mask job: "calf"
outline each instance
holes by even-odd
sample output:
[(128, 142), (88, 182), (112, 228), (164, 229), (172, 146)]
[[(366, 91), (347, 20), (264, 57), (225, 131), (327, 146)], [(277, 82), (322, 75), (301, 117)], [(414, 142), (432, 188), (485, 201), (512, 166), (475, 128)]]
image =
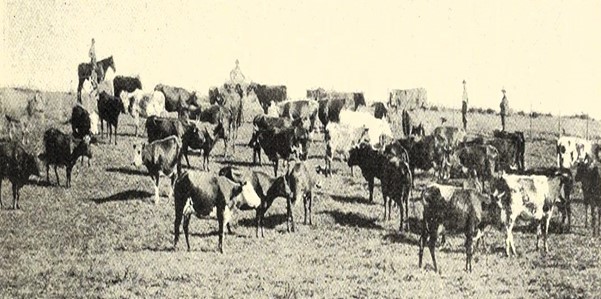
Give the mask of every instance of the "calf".
[(63, 166), (66, 168), (66, 187), (70, 187), (71, 183), (71, 177), (72, 169), (80, 156), (85, 156), (92, 159), (92, 154), (90, 146), (90, 137), (87, 135), (79, 141), (72, 140), (72, 138), (68, 135), (55, 128), (51, 128), (46, 131), (43, 138), (45, 148), (45, 152), (39, 155), (40, 160), (45, 161), (46, 165), (47, 180), (49, 183), (49, 169), (51, 165), (54, 165), (54, 169), (57, 180), (57, 185), (60, 185), (60, 181), (56, 167)]
[[(120, 114), (125, 112), (124, 104), (120, 98), (111, 95), (103, 91), (99, 94), (98, 105), (99, 116), (101, 123), (101, 136), (104, 136), (104, 121), (107, 121), (107, 123), (109, 134), (109, 145), (111, 142), (111, 134), (113, 134), (115, 139), (115, 146), (117, 143), (117, 137), (118, 119)], [(114, 128), (114, 134), (113, 131), (113, 126)]]
[(535, 175), (528, 176), (520, 175), (503, 174), (500, 178), (494, 179), (491, 188), (493, 200), (498, 204), (501, 209), (501, 222), (505, 225), (506, 233), (506, 254), (510, 257), (510, 252), (516, 255), (512, 231), (515, 221), (519, 217), (524, 217), (527, 219), (533, 219), (537, 224), (537, 238), (536, 247), (538, 251), (539, 238), (542, 234), (543, 240), (544, 252), (548, 252), (547, 241), (548, 229), (554, 206), (558, 202), (563, 201), (562, 196), (564, 185), (561, 175), (550, 177)]
[(465, 246), (466, 252), (466, 263), (465, 270), (472, 272), (472, 260), (474, 245), (482, 235), (482, 230), (488, 225), (494, 223), (498, 212), (498, 208), (488, 197), (473, 189), (461, 189), (456, 187), (432, 184), (422, 192), (422, 203), (424, 207), (422, 221), (421, 233), (419, 245), (419, 267), (422, 268), (422, 260), (424, 248), (427, 242), (435, 271), (438, 271), (435, 255), (436, 244), (438, 237), (438, 228), (442, 224), (446, 231), (461, 233), (465, 234), (466, 238)]
[(588, 206), (591, 205), (591, 212), (593, 236), (599, 236), (599, 226), (601, 222), (601, 176), (598, 164), (587, 162), (589, 163), (578, 163), (576, 171), (575, 180), (581, 182), (582, 186), (583, 199), (585, 206), (585, 222), (587, 228), (588, 226)]
[(244, 206), (251, 208), (255, 208), (260, 205), (261, 201), (251, 185), (247, 184), (241, 185), (232, 181), (227, 178), (208, 173), (188, 171), (180, 176), (174, 186), (175, 208), (174, 233), (174, 249), (176, 248), (179, 237), (179, 229), (183, 218), (183, 227), (188, 251), (190, 250), (189, 237), (189, 228), (190, 216), (193, 214), (200, 218), (210, 215), (212, 210), (216, 207), (216, 212), (219, 225), (219, 249), (222, 254), (224, 251), (223, 241), (224, 237), (224, 227), (228, 225), (230, 220), (231, 210)]
[(72, 134), (74, 138), (80, 139), (87, 135), (91, 135), (91, 118), (89, 113), (81, 104), (77, 104), (72, 108), (72, 112), (70, 121), (72, 130)]
[(0, 208), (2, 208), (1, 191), (1, 183), (4, 178), (8, 178), (12, 185), (13, 199), (13, 209), (20, 209), (19, 203), (20, 197), (20, 190), (29, 180), (30, 175), (40, 176), (39, 168), (34, 156), (30, 154), (19, 144), (13, 141), (4, 141), (0, 143)]
[(226, 138), (222, 124), (212, 125), (214, 124), (199, 122), (201, 123), (194, 123), (187, 127), (182, 137), (182, 142), (183, 154), (186, 160), (188, 167), (190, 167), (188, 156), (188, 149), (190, 148), (200, 150), (203, 152), (203, 162), (202, 169), (208, 171), (209, 171), (209, 155), (216, 142), (220, 138)]
[[(274, 179), (266, 173), (262, 171), (258, 171), (244, 172), (237, 168), (230, 166), (226, 166), (219, 171), (219, 176), (224, 176), (232, 180), (241, 184), (248, 182), (252, 185), (255, 191), (261, 200), (261, 204), (256, 209), (256, 236), (259, 237), (259, 229), (261, 233), (261, 237), (264, 237), (263, 220), (266, 212), (276, 198), (281, 197), (288, 199), (293, 197), (293, 193), (291, 192), (289, 183), (286, 181), (287, 176), (281, 176)], [(245, 207), (241, 207), (241, 211), (245, 209)]]
[(169, 198), (171, 197), (177, 176), (181, 171), (180, 158), (182, 145), (181, 140), (176, 136), (170, 136), (166, 138), (153, 141), (149, 144), (133, 145), (134, 151), (133, 165), (140, 168), (142, 164), (144, 164), (155, 183), (155, 204), (159, 204), (159, 179), (161, 174), (170, 177), (172, 189)]

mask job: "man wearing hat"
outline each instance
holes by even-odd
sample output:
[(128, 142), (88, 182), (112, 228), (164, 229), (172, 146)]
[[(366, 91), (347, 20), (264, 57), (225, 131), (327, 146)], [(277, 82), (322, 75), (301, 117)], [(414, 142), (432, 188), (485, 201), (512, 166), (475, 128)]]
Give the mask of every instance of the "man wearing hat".
[(463, 87), (462, 106), (462, 118), (463, 126), (464, 130), (466, 130), (467, 122), (467, 113), (468, 109), (467, 107), (468, 101), (468, 97), (466, 89), (466, 82), (467, 81), (463, 80)]
[(508, 110), (508, 101), (506, 95), (506, 90), (503, 88), (502, 90), (503, 96), (502, 100), (500, 104), (500, 111), (502, 126), (502, 131), (505, 131), (505, 120)]

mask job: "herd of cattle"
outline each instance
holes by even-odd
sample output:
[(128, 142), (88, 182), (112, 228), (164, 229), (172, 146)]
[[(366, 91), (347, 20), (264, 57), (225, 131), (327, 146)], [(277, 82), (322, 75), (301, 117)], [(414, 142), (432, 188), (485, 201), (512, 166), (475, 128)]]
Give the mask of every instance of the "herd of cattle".
[[(223, 252), (224, 227), (230, 230), (229, 221), (233, 210), (256, 210), (256, 234), (263, 236), (263, 216), (276, 197), (287, 199), (287, 231), (295, 231), (293, 212), (294, 203), (302, 199), (304, 204), (304, 223), (312, 224), (311, 213), (314, 189), (320, 187), (304, 163), (309, 157), (310, 145), (315, 145), (314, 133), (323, 128), (325, 147), (311, 151), (323, 153), (325, 167), (318, 166), (317, 172), (332, 176), (332, 160), (337, 156), (352, 168), (357, 165), (368, 184), (369, 200), (373, 202), (374, 178), (380, 179), (385, 215), (389, 220), (393, 201), (400, 209), (400, 231), (408, 230), (408, 205), (412, 192), (420, 195), (424, 207), (419, 246), (419, 264), (421, 268), (424, 246), (428, 246), (436, 270), (435, 249), (441, 225), (446, 233), (463, 233), (466, 237), (466, 270), (471, 271), (472, 252), (486, 225), (501, 226), (506, 230), (506, 254), (515, 254), (512, 230), (517, 218), (532, 219), (537, 223), (537, 250), (542, 235), (543, 248), (546, 253), (549, 224), (555, 205), (562, 211), (562, 228), (567, 217), (567, 230), (571, 225), (570, 195), (575, 181), (581, 182), (585, 205), (591, 205), (593, 235), (599, 235), (600, 212), (595, 213), (601, 203), (601, 179), (598, 166), (598, 146), (590, 141), (572, 137), (560, 137), (557, 141), (557, 167), (542, 169), (526, 169), (524, 160), (526, 144), (523, 132), (494, 131), (492, 137), (468, 138), (464, 129), (440, 125), (427, 136), (422, 125), (414, 126), (407, 111), (402, 112), (403, 138), (395, 139), (389, 122), (392, 114), (388, 113), (386, 105), (377, 103), (367, 107), (362, 93), (327, 92), (321, 89), (307, 91), (307, 99), (287, 100), (286, 86), (270, 86), (251, 83), (248, 87), (227, 84), (209, 90), (208, 101), (182, 88), (159, 84), (150, 92), (144, 92), (139, 78), (116, 76), (113, 80), (113, 92), (98, 92), (97, 112), (88, 111), (79, 104), (73, 106), (71, 118), (72, 136), (55, 128), (48, 129), (43, 135), (44, 153), (36, 156), (27, 152), (19, 141), (9, 138), (0, 140), (0, 177), (9, 179), (12, 184), (14, 209), (19, 209), (19, 189), (27, 183), (30, 175), (40, 176), (38, 161), (45, 162), (47, 181), (51, 165), (60, 185), (57, 167), (66, 167), (66, 185), (71, 186), (71, 170), (80, 157), (92, 158), (91, 143), (95, 142), (99, 123), (102, 137), (106, 120), (110, 144), (117, 143), (117, 131), (120, 114), (128, 113), (134, 118), (138, 137), (140, 117), (145, 118), (146, 143), (134, 145), (134, 166), (144, 165), (155, 184), (155, 203), (159, 202), (159, 179), (161, 175), (169, 177), (171, 181), (170, 197), (175, 199), (174, 246), (178, 243), (181, 222), (189, 251), (188, 231), (191, 214), (199, 217), (216, 216), (219, 224), (219, 250)], [(248, 144), (253, 150), (253, 163), (261, 165), (262, 151), (274, 165), (274, 176), (261, 171), (230, 166), (222, 168), (216, 175), (209, 172), (209, 159), (212, 148), (221, 139), (224, 143), (224, 158), (233, 150), (245, 110), (243, 98), (253, 92), (264, 112), (253, 117), (253, 134)], [(182, 170), (182, 156), (190, 169), (188, 154), (190, 149), (202, 151), (202, 171)], [(436, 182), (415, 186), (416, 169), (426, 172), (434, 169)], [(279, 160), (284, 160), (285, 171), (278, 176)], [(449, 184), (451, 178), (459, 178), (462, 184)], [(178, 117), (168, 118), (169, 112), (177, 112)]]

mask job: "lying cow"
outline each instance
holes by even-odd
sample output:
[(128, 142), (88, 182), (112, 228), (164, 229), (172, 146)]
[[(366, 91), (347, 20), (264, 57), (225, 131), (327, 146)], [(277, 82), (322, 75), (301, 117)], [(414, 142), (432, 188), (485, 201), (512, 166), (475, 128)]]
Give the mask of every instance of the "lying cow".
[(134, 155), (132, 164), (137, 167), (141, 167), (144, 164), (155, 183), (155, 204), (159, 204), (159, 179), (161, 174), (170, 177), (172, 189), (168, 197), (171, 198), (178, 173), (181, 173), (181, 168), (180, 159), (182, 144), (180, 138), (176, 136), (169, 136), (169, 137), (153, 141), (149, 144), (133, 145)]
[(527, 219), (532, 219), (541, 224), (537, 228), (537, 236), (536, 249), (538, 250), (539, 239), (542, 233), (543, 240), (544, 252), (548, 252), (547, 241), (548, 229), (554, 206), (563, 201), (562, 196), (564, 193), (565, 180), (564, 175), (560, 174), (556, 176), (550, 177), (535, 175), (530, 176), (520, 175), (504, 174), (499, 178), (493, 180), (491, 185), (492, 197), (501, 209), (501, 222), (505, 225), (506, 233), (506, 254), (510, 257), (510, 252), (516, 255), (512, 231), (515, 221), (519, 217), (523, 217)]
[(224, 227), (229, 225), (232, 210), (243, 207), (256, 208), (261, 204), (261, 200), (254, 190), (251, 184), (240, 185), (225, 177), (203, 172), (188, 171), (182, 175), (175, 183), (174, 188), (175, 206), (174, 235), (174, 249), (176, 248), (179, 237), (180, 227), (183, 218), (183, 228), (186, 240), (187, 250), (190, 251), (189, 236), (189, 224), (191, 215), (193, 214), (200, 218), (209, 216), (215, 207), (219, 226), (219, 249), (222, 254), (224, 251), (223, 241), (224, 235)]
[(14, 141), (2, 141), (0, 144), (0, 208), (2, 208), (1, 191), (1, 183), (4, 178), (8, 178), (12, 185), (13, 199), (13, 209), (20, 209), (19, 203), (20, 197), (20, 189), (29, 182), (29, 178), (31, 175), (40, 176), (39, 168), (34, 156), (27, 152), (21, 145)]
[(494, 202), (477, 190), (473, 189), (464, 189), (446, 185), (432, 184), (425, 189), (422, 193), (422, 203), (424, 207), (422, 221), (422, 225), (419, 246), (419, 267), (422, 268), (422, 261), (424, 248), (427, 242), (435, 271), (438, 271), (435, 255), (436, 244), (438, 237), (438, 229), (440, 225), (444, 226), (446, 232), (453, 232), (465, 234), (466, 238), (465, 246), (466, 250), (466, 263), (465, 270), (472, 272), (472, 259), (474, 248), (474, 243), (482, 236), (482, 232), (485, 227), (490, 224), (494, 224), (498, 216), (498, 208)]

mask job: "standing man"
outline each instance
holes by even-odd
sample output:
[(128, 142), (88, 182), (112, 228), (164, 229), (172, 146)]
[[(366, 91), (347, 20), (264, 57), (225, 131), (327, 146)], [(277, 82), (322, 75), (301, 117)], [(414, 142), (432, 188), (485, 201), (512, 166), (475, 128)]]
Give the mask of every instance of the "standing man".
[(462, 118), (463, 126), (464, 130), (468, 130), (466, 129), (467, 125), (467, 115), (468, 107), (467, 109), (468, 101), (468, 97), (466, 87), (466, 82), (467, 81), (463, 80), (463, 87), (462, 106)]
[(93, 88), (94, 89), (96, 89), (98, 85), (97, 63), (97, 61), (95, 51), (95, 41), (93, 37), (91, 41), (91, 46), (88, 53), (91, 60), (91, 66), (92, 68), (91, 73), (91, 77), (90, 77)]
[(508, 110), (508, 101), (506, 95), (506, 91), (503, 87), (502, 91), (503, 95), (502, 100), (500, 104), (500, 111), (502, 126), (502, 131), (505, 131), (505, 121)]

